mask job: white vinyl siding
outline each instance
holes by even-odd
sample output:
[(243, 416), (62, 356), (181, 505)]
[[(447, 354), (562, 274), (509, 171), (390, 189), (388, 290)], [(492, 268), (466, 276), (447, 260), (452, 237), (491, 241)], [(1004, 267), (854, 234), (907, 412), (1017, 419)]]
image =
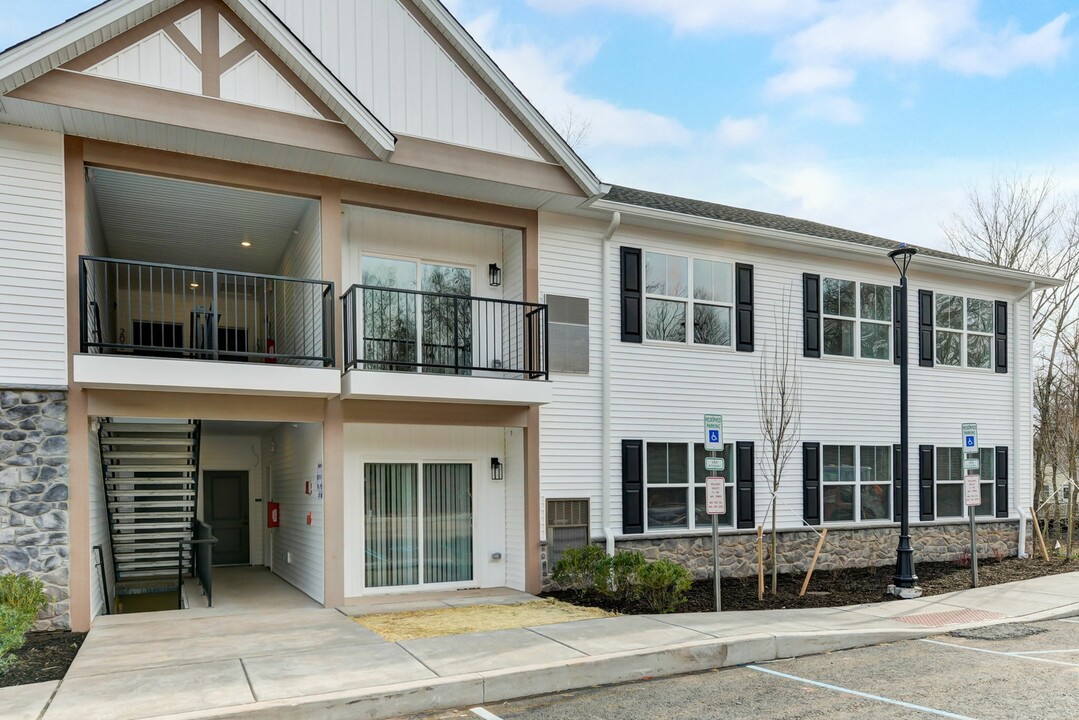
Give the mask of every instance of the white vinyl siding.
[[(293, 283), (284, 284), (282, 306), (296, 309), (285, 317), (281, 327), (276, 352), (283, 355), (305, 355), (315, 352), (321, 345), (323, 334), (321, 311), (322, 305), (316, 294), (322, 290), (314, 285), (297, 286)], [(313, 201), (305, 211), (297, 228), (297, 233), (284, 252), (275, 274), (288, 277), (317, 280), (322, 278), (321, 205)], [(316, 361), (288, 361), (289, 364), (300, 364), (315, 367), (322, 366)], [(256, 337), (263, 338), (266, 333), (260, 328), (255, 332)]]
[(393, 132), (532, 159), (542, 158), (489, 98), (490, 90), (478, 87), (469, 76), (397, 0), (371, 0), (359, 4), (351, 0), (326, 0), (303, 3), (286, 0), (266, 0), (266, 5), (281, 18), (318, 59)]
[[(603, 225), (541, 212), (541, 292), (589, 295), (593, 310), (591, 328), (592, 374), (585, 377), (557, 376), (553, 403), (541, 408), (543, 491), (545, 497), (591, 497), (593, 538), (602, 534), (600, 450), (601, 445), (600, 332), (609, 332), (611, 353), (611, 527), (621, 532), (621, 439), (639, 439), (648, 442), (683, 442), (700, 436), (704, 413), (722, 414), (728, 441), (755, 441), (756, 523), (765, 519), (770, 495), (759, 464), (768, 450), (760, 436), (755, 388), (764, 351), (787, 337), (801, 378), (803, 400), (798, 444), (835, 438), (854, 446), (885, 446), (899, 442), (899, 370), (892, 362), (864, 362), (840, 357), (818, 360), (803, 358), (802, 273), (844, 277), (890, 288), (898, 278), (883, 250), (879, 262), (820, 256), (790, 248), (776, 249), (726, 241), (721, 237), (701, 238), (622, 224), (614, 238), (610, 264), (610, 321), (604, 329), (600, 322), (599, 256)], [(943, 445), (959, 436), (962, 423), (977, 421), (983, 445), (1012, 445), (1009, 496), (1012, 509), (1029, 503), (1031, 481), (1030, 370), (1029, 300), (1012, 301), (1024, 288), (990, 283), (914, 265), (908, 299), (910, 370), (910, 423), (909, 472), (917, 478), (919, 444)], [(713, 349), (650, 343), (622, 343), (619, 324), (619, 246), (637, 247), (647, 251), (691, 257), (707, 252), (754, 266), (755, 353), (716, 353)], [(952, 373), (917, 366), (917, 290), (923, 288), (966, 296), (998, 297), (1009, 301), (1009, 373)], [(780, 528), (797, 529), (802, 521), (802, 457), (799, 449), (787, 463), (779, 490), (777, 515)], [(1013, 450), (1013, 372), (1019, 372), (1020, 451)], [(911, 482), (909, 504), (916, 514), (918, 506), (917, 482)]]
[(63, 141), (60, 135), (0, 124), (0, 386), (65, 387), (67, 383), (67, 337)]
[[(321, 424), (304, 423), (295, 427), (285, 423), (263, 440), (263, 456), (270, 467), (271, 479), (270, 500), (281, 504), (280, 527), (271, 530), (272, 558), (272, 571), (320, 603), (324, 600), (324, 521), (323, 502), (314, 491), (318, 464), (323, 461), (323, 433)], [(305, 482), (311, 482), (312, 491), (310, 495), (305, 493)], [(307, 513), (311, 513), (311, 525), (307, 524)]]

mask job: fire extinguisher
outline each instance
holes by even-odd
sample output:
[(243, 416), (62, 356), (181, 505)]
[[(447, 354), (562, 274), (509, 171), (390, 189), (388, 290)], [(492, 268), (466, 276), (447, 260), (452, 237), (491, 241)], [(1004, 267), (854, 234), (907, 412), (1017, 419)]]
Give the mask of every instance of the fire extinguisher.
[[(266, 350), (267, 354), (272, 355), (276, 354), (276, 344), (274, 338), (267, 338), (266, 343)], [(265, 360), (266, 363), (277, 363), (276, 358), (272, 357), (267, 357)]]

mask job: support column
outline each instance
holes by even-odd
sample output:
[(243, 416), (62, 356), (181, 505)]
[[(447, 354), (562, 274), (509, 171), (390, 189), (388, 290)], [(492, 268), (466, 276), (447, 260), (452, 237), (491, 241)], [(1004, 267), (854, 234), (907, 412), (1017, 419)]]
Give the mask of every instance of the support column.
[[(340, 395), (326, 400), (323, 428), (323, 464), (324, 482), (323, 505), (324, 529), (323, 545), (324, 559), (324, 604), (328, 607), (342, 606), (344, 599), (344, 413)], [(343, 293), (342, 252), (342, 208), (340, 183), (326, 180), (323, 185), (321, 200), (322, 279), (334, 282), (334, 367), (342, 368), (343, 338), (343, 326), (341, 309), (338, 297)]]
[[(531, 406), (528, 410), (528, 423), (524, 433), (525, 473), (524, 503), (525, 557), (525, 586), (527, 592), (535, 594), (540, 592), (542, 584), (540, 553), (541, 481), (540, 434), (540, 408)], [(538, 213), (530, 213), (526, 226), (522, 229), (523, 285), (524, 301), (529, 302), (539, 302), (539, 228)]]

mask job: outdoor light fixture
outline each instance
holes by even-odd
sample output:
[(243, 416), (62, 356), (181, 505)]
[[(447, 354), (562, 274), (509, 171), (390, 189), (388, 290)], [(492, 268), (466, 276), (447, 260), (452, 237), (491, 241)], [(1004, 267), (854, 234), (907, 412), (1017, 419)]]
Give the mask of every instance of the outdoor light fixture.
[(499, 287), (502, 283), (502, 271), (496, 263), (491, 263), (489, 266), (489, 282), (492, 287)]
[(189, 286), (192, 289), (196, 289), (199, 287), (199, 283), (193, 282), (191, 282)]
[(491, 457), (491, 479), (494, 481), (503, 481), (503, 465), (498, 457)]
[(252, 243), (249, 241), (245, 240), (241, 242), (241, 246), (245, 247), (251, 247)]
[(909, 521), (909, 443), (908, 370), (907, 271), (913, 256), (918, 252), (915, 248), (902, 244), (888, 254), (900, 274), (900, 281), (898, 297), (894, 310), (898, 328), (898, 350), (900, 369), (900, 466), (895, 469), (899, 478), (899, 497), (900, 535), (898, 543), (896, 568), (890, 593), (905, 598), (913, 598), (921, 595), (914, 569), (913, 552), (910, 540)]

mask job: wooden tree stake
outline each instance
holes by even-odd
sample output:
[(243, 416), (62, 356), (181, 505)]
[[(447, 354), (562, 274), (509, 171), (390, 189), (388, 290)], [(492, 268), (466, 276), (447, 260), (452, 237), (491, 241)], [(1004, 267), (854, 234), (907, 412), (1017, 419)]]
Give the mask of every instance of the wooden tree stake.
[(1041, 531), (1037, 515), (1035, 509), (1031, 507), (1032, 522), (1042, 553), (1044, 559), (1047, 563), (1049, 560), (1049, 556), (1043, 535)]
[(821, 550), (827, 534), (828, 532), (828, 528), (824, 528), (821, 533), (819, 540), (814, 553), (805, 579), (801, 587), (799, 594), (800, 597), (804, 596), (806, 592)]
[(764, 590), (764, 573), (763, 550), (763, 526), (757, 526), (757, 543), (758, 565), (758, 601), (763, 600)]

